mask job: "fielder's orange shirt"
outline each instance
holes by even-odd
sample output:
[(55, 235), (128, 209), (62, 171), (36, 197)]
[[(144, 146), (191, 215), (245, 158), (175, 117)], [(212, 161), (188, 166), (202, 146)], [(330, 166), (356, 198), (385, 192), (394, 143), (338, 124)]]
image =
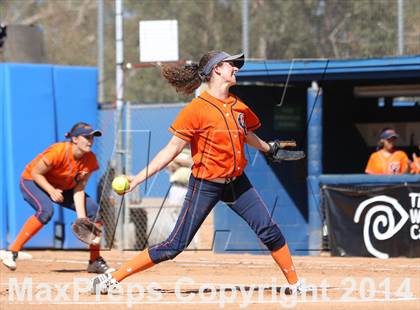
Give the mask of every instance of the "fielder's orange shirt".
[(394, 174), (401, 174), (406, 173), (408, 165), (408, 158), (406, 154), (402, 151), (396, 151), (387, 157), (384, 155), (386, 151), (380, 150), (379, 151), (372, 153), (369, 159), (365, 172), (369, 174), (385, 174), (389, 175)]
[(39, 155), (26, 166), (22, 174), (22, 178), (26, 180), (32, 180), (33, 178), (31, 174), (33, 168), (41, 158), (46, 159), (51, 166), (51, 169), (47, 172), (45, 176), (48, 182), (55, 188), (63, 190), (68, 190), (74, 188), (79, 180), (80, 181), (79, 177), (97, 170), (99, 167), (95, 154), (91, 152), (85, 153), (80, 159), (76, 160), (73, 156), (71, 142), (61, 142), (52, 145)]
[(248, 131), (253, 131), (261, 126), (260, 120), (242, 101), (232, 94), (225, 100), (221, 100), (212, 96), (207, 92), (203, 92), (200, 96), (192, 100), (178, 115), (169, 130), (174, 135), (190, 143), (192, 156), (194, 163), (192, 170), (193, 177), (209, 180), (222, 177), (232, 177), (241, 175), (247, 163), (244, 146), (245, 141), (245, 137)]

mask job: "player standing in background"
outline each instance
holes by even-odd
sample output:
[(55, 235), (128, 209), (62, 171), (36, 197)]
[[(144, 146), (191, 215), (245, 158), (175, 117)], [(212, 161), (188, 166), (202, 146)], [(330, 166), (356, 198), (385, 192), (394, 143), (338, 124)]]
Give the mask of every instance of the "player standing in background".
[(143, 170), (133, 177), (129, 177), (130, 183), (129, 192), (169, 164), (182, 150), (186, 145), (190, 143), (193, 160), (192, 174), (189, 181), (188, 190), (182, 209), (174, 229), (166, 240), (143, 251), (136, 257), (122, 265), (120, 269), (115, 272), (98, 276), (92, 280), (92, 293), (106, 293), (115, 288), (118, 282), (135, 273), (149, 268), (161, 262), (174, 258), (186, 248), (205, 219), (218, 201), (227, 202), (232, 210), (245, 220), (269, 250), (290, 284), (287, 292), (294, 293), (302, 290), (287, 244), (278, 225), (274, 222), (265, 204), (244, 173), (247, 162), (245, 155), (245, 142), (265, 153), (273, 154), (275, 146), (260, 139), (253, 131), (261, 126), (259, 119), (239, 98), (229, 92), (229, 88), (236, 84), (236, 74), (245, 62), (243, 54), (231, 56), (225, 52), (213, 51), (205, 54), (198, 64), (182, 66), (165, 66), (162, 70), (163, 77), (179, 92), (190, 95), (203, 83), (207, 84), (206, 90), (188, 104), (179, 114), (169, 130), (174, 135), (169, 142)]
[(409, 166), (409, 161), (407, 156), (404, 151), (396, 150), (395, 143), (399, 136), (396, 131), (390, 128), (386, 128), (381, 131), (380, 138), (376, 152), (372, 153), (369, 159), (365, 172), (369, 174), (384, 174), (388, 175), (397, 174), (403, 174), (408, 172)]
[[(3, 259), (3, 264), (12, 270), (16, 270), (16, 261), (19, 252), (28, 241), (45, 225), (51, 220), (54, 212), (53, 203), (76, 211), (78, 218), (86, 218), (86, 216), (98, 226), (102, 225), (101, 220), (98, 216), (98, 204), (85, 193), (84, 189), (92, 172), (99, 168), (95, 154), (91, 151), (94, 141), (94, 137), (98, 137), (103, 134), (82, 121), (73, 126), (70, 132), (65, 135), (70, 141), (56, 143), (47, 148), (44, 152), (40, 154), (25, 167), (20, 180), (20, 188), (24, 198), (37, 213), (27, 220)], [(100, 255), (99, 245), (90, 245), (90, 258), (87, 269), (88, 272), (101, 273), (112, 271)]]

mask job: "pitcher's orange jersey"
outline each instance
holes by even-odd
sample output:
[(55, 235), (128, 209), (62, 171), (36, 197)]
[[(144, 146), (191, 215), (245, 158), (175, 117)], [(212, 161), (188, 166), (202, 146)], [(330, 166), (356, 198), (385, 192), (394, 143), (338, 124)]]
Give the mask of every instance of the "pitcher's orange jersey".
[(194, 163), (192, 173), (196, 178), (211, 179), (222, 177), (231, 177), (241, 175), (247, 163), (244, 146), (246, 136), (248, 131), (252, 131), (261, 126), (259, 119), (242, 101), (232, 94), (225, 100), (220, 100), (212, 96), (207, 92), (203, 92), (200, 96), (194, 99), (180, 112), (172, 125), (169, 129), (174, 135), (186, 141), (191, 143), (191, 151)]
[(395, 174), (402, 174), (407, 172), (408, 164), (408, 158), (404, 151), (396, 151), (389, 156), (385, 156), (385, 150), (379, 150), (379, 151), (372, 153), (369, 159), (365, 172), (369, 174), (388, 174), (386, 175)]

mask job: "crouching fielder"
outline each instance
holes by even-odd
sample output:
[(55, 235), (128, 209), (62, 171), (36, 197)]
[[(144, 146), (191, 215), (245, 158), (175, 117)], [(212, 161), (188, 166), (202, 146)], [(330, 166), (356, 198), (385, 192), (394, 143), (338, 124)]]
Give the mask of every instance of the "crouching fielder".
[[(25, 168), (20, 180), (20, 187), (23, 197), (36, 212), (36, 213), (27, 220), (3, 259), (2, 263), (11, 270), (16, 270), (16, 261), (19, 252), (28, 241), (45, 225), (50, 221), (54, 213), (54, 204), (76, 211), (79, 219), (83, 219), (100, 228), (101, 220), (98, 214), (98, 204), (83, 191), (92, 172), (99, 168), (95, 154), (91, 151), (94, 142), (94, 138), (103, 135), (100, 131), (93, 129), (88, 123), (80, 122), (74, 125), (66, 135), (69, 141), (56, 143), (50, 146), (29, 163)], [(90, 249), (90, 259), (88, 264), (87, 271), (93, 273), (101, 273), (112, 271), (100, 254), (99, 244), (91, 244)]]
[(148, 178), (168, 165), (182, 150), (189, 143), (194, 163), (185, 200), (174, 229), (166, 240), (143, 251), (136, 257), (124, 264), (115, 272), (98, 276), (92, 280), (92, 293), (106, 293), (113, 289), (120, 281), (133, 274), (151, 267), (161, 262), (174, 258), (186, 248), (209, 213), (218, 201), (229, 202), (229, 207), (247, 222), (266, 246), (284, 274), (293, 292), (301, 289), (288, 247), (279, 227), (272, 219), (266, 206), (244, 172), (246, 164), (244, 145), (247, 143), (261, 151), (270, 154), (274, 152), (273, 145), (263, 141), (252, 132), (261, 126), (257, 116), (238, 98), (229, 92), (229, 88), (237, 83), (235, 75), (245, 62), (243, 54), (231, 56), (225, 52), (213, 51), (205, 54), (198, 64), (182, 66), (165, 66), (162, 70), (163, 77), (180, 92), (186, 94), (192, 94), (202, 83), (206, 83), (206, 91), (189, 103), (179, 114), (169, 129), (173, 136), (169, 142), (143, 170), (133, 177), (129, 177), (131, 191)]

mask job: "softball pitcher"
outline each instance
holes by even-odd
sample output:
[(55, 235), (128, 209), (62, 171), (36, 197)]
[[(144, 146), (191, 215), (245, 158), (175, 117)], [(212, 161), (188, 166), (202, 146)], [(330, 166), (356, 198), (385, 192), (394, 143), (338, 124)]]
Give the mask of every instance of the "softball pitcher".
[[(103, 135), (100, 131), (93, 129), (88, 123), (80, 122), (75, 124), (66, 136), (70, 141), (61, 142), (53, 144), (35, 158), (25, 167), (20, 180), (20, 187), (23, 197), (37, 213), (30, 217), (24, 224), (15, 240), (2, 260), (3, 264), (11, 270), (15, 270), (19, 251), (23, 248), (24, 244), (30, 240), (40, 229), (50, 221), (54, 213), (54, 204), (71, 209), (77, 212), (78, 218), (97, 226), (101, 226), (101, 220), (98, 216), (98, 204), (85, 193), (84, 188), (92, 172), (98, 169), (98, 163), (95, 155), (91, 150), (94, 142), (94, 138)], [(90, 244), (90, 259), (88, 264), (87, 271), (93, 273), (103, 273), (111, 270), (100, 254), (99, 244)]]
[(261, 126), (259, 119), (239, 98), (229, 92), (229, 88), (236, 84), (236, 74), (244, 63), (244, 55), (240, 54), (232, 56), (222, 51), (214, 51), (204, 54), (199, 63), (183, 66), (164, 66), (161, 74), (179, 92), (190, 95), (204, 82), (207, 90), (189, 103), (179, 114), (168, 130), (174, 135), (169, 142), (144, 169), (135, 176), (129, 177), (130, 185), (128, 192), (165, 167), (179, 154), (186, 145), (190, 144), (193, 161), (192, 174), (189, 181), (188, 190), (180, 215), (172, 232), (166, 240), (143, 251), (136, 257), (124, 264), (115, 272), (98, 276), (91, 280), (91, 293), (107, 293), (125, 278), (135, 273), (149, 268), (161, 262), (174, 258), (186, 248), (209, 213), (219, 201), (227, 202), (234, 212), (244, 219), (270, 251), (272, 256), (286, 277), (291, 292), (297, 292), (302, 289), (286, 242), (278, 225), (273, 221), (265, 204), (243, 171), (247, 164), (244, 145), (246, 143), (269, 155), (275, 154), (277, 148), (275, 143), (266, 143), (252, 132)]

